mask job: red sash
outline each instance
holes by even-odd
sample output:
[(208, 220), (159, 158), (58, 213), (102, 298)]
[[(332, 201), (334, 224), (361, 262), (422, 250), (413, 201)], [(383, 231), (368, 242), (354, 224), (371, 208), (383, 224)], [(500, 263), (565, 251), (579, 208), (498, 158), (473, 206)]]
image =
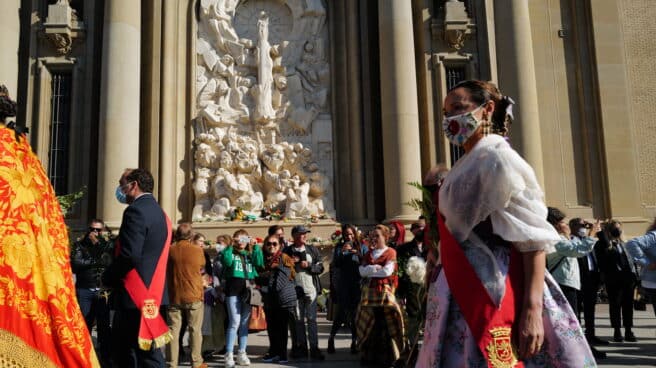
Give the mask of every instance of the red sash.
[(513, 248), (511, 252), (509, 268), (505, 283), (505, 292), (499, 307), (493, 302), (465, 255), (461, 247), (446, 227), (442, 216), (438, 213), (438, 221), (440, 237), (440, 245), (443, 268), (450, 290), (483, 354), (491, 368), (524, 367), (522, 362), (518, 361), (516, 348), (513, 344), (514, 325), (516, 313), (523, 291), (523, 275), (521, 255)]
[(171, 341), (172, 338), (167, 324), (159, 313), (163, 294), (166, 275), (166, 268), (170, 246), (172, 230), (170, 219), (164, 214), (167, 225), (167, 238), (154, 272), (150, 287), (146, 288), (145, 284), (135, 269), (130, 270), (126, 275), (124, 279), (124, 287), (137, 307), (141, 312), (141, 319), (138, 337), (138, 343), (140, 348), (147, 351), (151, 349), (151, 346), (160, 347)]

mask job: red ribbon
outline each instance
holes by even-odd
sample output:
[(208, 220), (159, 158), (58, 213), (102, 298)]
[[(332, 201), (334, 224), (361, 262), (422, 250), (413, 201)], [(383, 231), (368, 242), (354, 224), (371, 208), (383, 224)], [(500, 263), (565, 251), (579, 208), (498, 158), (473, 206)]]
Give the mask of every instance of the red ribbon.
[(519, 307), (516, 302), (521, 302), (523, 288), (522, 263), (521, 255), (512, 247), (508, 274), (505, 283), (505, 292), (499, 307), (495, 304), (469, 262), (459, 244), (446, 227), (442, 216), (438, 213), (438, 222), (440, 237), (440, 246), (443, 268), (450, 290), (483, 354), (491, 368), (512, 367), (524, 367), (523, 363), (517, 359), (517, 354), (512, 342), (515, 334), (515, 317)]
[(135, 268), (131, 270), (126, 274), (124, 281), (124, 285), (128, 293), (135, 304), (141, 312), (141, 319), (138, 337), (139, 345), (142, 350), (150, 350), (152, 343), (157, 347), (162, 346), (171, 340), (168, 326), (159, 312), (163, 295), (164, 287), (166, 276), (166, 268), (170, 246), (172, 230), (171, 222), (167, 215), (164, 213), (167, 225), (167, 238), (154, 272), (150, 287), (147, 288)]

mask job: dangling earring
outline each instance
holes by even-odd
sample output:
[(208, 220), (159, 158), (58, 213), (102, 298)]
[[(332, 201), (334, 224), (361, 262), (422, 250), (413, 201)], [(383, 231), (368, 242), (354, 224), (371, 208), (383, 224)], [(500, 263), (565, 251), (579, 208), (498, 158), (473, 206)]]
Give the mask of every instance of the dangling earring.
[(485, 136), (488, 136), (491, 132), (491, 124), (488, 119), (487, 116), (483, 116), (482, 130), (482, 134)]

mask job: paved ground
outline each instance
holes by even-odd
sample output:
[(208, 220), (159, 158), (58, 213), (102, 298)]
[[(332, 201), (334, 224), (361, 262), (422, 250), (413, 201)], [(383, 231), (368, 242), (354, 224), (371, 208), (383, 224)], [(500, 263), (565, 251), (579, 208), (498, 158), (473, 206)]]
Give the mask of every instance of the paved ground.
[[(598, 362), (600, 367), (632, 367), (639, 368), (656, 366), (656, 319), (650, 305), (645, 312), (635, 312), (634, 319), (634, 331), (638, 339), (638, 343), (612, 343), (608, 346), (599, 347), (599, 350), (606, 351), (608, 355), (607, 359)], [(337, 353), (333, 355), (326, 354), (326, 360), (322, 362), (298, 361), (291, 361), (285, 366), (294, 367), (359, 367), (359, 356), (349, 354), (350, 336), (347, 329), (343, 329), (336, 339), (336, 345)], [(251, 367), (257, 368), (272, 367), (279, 367), (282, 365), (262, 363), (259, 359), (266, 352), (268, 341), (265, 331), (249, 335), (249, 345), (247, 350), (251, 359)], [(608, 341), (612, 336), (612, 331), (608, 317), (608, 304), (597, 305), (597, 334)], [(319, 328), (320, 348), (325, 352), (330, 326), (330, 322), (324, 319), (325, 315), (320, 315), (319, 322)], [(207, 362), (210, 367), (223, 367), (222, 357), (217, 357), (216, 360)], [(190, 367), (189, 363), (180, 367)]]

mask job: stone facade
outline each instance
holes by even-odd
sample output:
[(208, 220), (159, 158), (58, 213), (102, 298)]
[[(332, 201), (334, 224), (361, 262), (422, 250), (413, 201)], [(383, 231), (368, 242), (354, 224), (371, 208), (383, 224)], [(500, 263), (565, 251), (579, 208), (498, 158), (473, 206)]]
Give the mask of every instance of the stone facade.
[[(64, 192), (87, 186), (89, 194), (68, 220), (73, 227), (83, 227), (88, 217), (100, 217), (117, 226), (123, 209), (112, 196), (122, 169), (139, 165), (149, 168), (156, 177), (156, 196), (174, 221), (195, 220), (209, 236), (240, 225), (226, 220), (239, 207), (248, 217), (277, 210), (295, 223), (326, 216), (340, 222), (371, 224), (390, 219), (413, 220), (418, 215), (403, 204), (419, 194), (406, 183), (420, 180), (423, 172), (440, 161), (452, 165), (462, 152), (449, 145), (440, 129), (442, 101), (449, 86), (461, 79), (477, 78), (493, 81), (518, 102), (511, 144), (532, 164), (544, 186), (547, 202), (574, 217), (621, 219), (630, 235), (641, 233), (656, 213), (653, 111), (656, 103), (652, 57), (656, 47), (652, 34), (654, 11), (647, 0), (576, 1), (568, 5), (558, 1), (527, 2), (523, 0), (467, 1), (234, 0), (108, 1), (103, 3), (91, 0), (29, 1), (7, 0), (1, 6), (4, 52), (0, 60), (3, 79), (20, 103), (18, 121), (30, 126), (32, 144), (48, 170), (64, 169)], [(52, 154), (56, 134), (67, 136), (67, 158), (64, 164)], [(254, 231), (272, 223), (256, 221)], [(67, 132), (52, 129), (61, 121)]]
[(635, 147), (640, 194), (640, 203), (648, 209), (656, 210), (656, 155), (656, 124), (649, 118), (656, 115), (656, 105), (654, 105), (654, 97), (656, 93), (656, 65), (650, 60), (656, 60), (656, 48), (653, 44), (653, 39), (647, 36), (656, 32), (656, 26), (652, 20), (656, 15), (656, 8), (648, 1), (629, 1), (625, 0), (620, 3), (623, 38), (625, 46), (625, 55), (630, 92), (629, 99), (630, 116), (632, 135), (635, 142)]

